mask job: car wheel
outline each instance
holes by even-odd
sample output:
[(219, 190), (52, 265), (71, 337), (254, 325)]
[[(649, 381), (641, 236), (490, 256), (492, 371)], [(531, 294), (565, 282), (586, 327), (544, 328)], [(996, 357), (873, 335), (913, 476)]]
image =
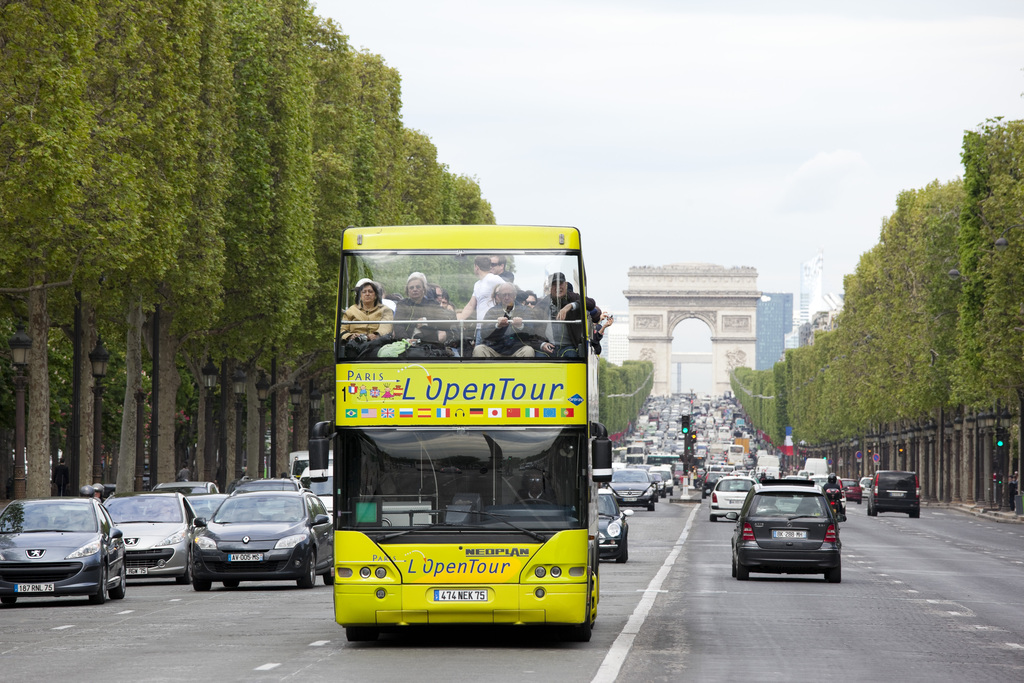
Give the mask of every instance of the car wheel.
[(348, 627), (345, 629), (347, 641), (352, 642), (368, 642), (377, 641), (379, 634), (379, 629), (370, 627)]
[(656, 499), (654, 498), (653, 497), (647, 507), (648, 512), (649, 511), (655, 511), (656, 509)]
[(709, 514), (709, 521), (712, 522), (717, 522), (718, 517), (713, 514)]
[(749, 569), (742, 565), (737, 562), (736, 567), (735, 578), (740, 581), (745, 581), (749, 580)]
[(731, 569), (731, 576), (736, 579), (737, 573), (737, 567), (735, 557), (732, 558)]
[(628, 561), (628, 539), (624, 537), (620, 547), (620, 552), (616, 559), (616, 563), (624, 563)]
[(97, 592), (89, 596), (89, 600), (90, 604), (101, 605), (105, 603), (107, 595), (107, 585), (108, 570), (105, 564), (101, 567), (100, 578), (98, 584), (98, 588)]
[(826, 570), (824, 575), (827, 582), (832, 583), (840, 583), (842, 576), (841, 569), (841, 565), (832, 569)]
[(191, 550), (189, 550), (186, 558), (185, 569), (182, 575), (174, 578), (177, 585), (186, 585), (192, 582), (191, 566), (192, 562)]
[(237, 588), (240, 584), (240, 580), (228, 580), (221, 582), (225, 588)]
[(124, 598), (126, 593), (126, 576), (127, 578), (126, 568), (123, 561), (120, 573), (118, 586), (109, 591), (109, 598), (113, 600), (120, 600)]
[(866, 512), (867, 516), (877, 516), (877, 512), (873, 506), (869, 504)]
[(916, 510), (914, 511), (909, 512), (909, 517), (912, 518), (919, 518), (920, 516), (920, 510)]
[(210, 591), (212, 584), (211, 580), (204, 580), (193, 578), (192, 586), (195, 591), (200, 592)]
[(0, 599), (0, 604), (9, 605), (14, 605), (17, 601), (17, 596), (2, 596)]
[(317, 578), (316, 569), (316, 555), (315, 550), (311, 550), (308, 561), (308, 566), (305, 575), (297, 580), (298, 587), (306, 589), (314, 587)]
[(857, 500), (858, 505), (861, 505), (863, 501), (861, 500)]

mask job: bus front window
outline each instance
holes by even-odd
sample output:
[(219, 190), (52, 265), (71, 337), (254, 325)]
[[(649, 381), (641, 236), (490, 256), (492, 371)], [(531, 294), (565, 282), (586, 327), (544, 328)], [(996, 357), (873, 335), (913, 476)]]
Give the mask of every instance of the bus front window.
[(383, 429), (349, 430), (343, 435), (345, 477), (342, 495), (347, 504), (340, 523), (347, 528), (485, 528), (491, 530), (507, 530), (510, 524), (534, 530), (558, 530), (586, 526), (586, 489), (580, 471), (586, 467), (584, 434), (580, 429), (542, 428), (530, 430), (514, 429), (455, 429), (440, 428), (415, 431)]

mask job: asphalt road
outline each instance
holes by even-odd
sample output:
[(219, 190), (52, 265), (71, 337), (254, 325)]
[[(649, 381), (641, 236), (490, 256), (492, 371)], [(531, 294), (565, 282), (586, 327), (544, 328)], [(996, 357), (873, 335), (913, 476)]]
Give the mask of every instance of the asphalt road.
[(639, 509), (630, 519), (630, 560), (627, 564), (602, 563), (599, 617), (590, 643), (562, 643), (543, 630), (458, 628), (382, 636), (377, 643), (349, 643), (333, 619), (330, 587), (301, 590), (290, 584), (260, 583), (202, 593), (169, 582), (131, 581), (126, 599), (95, 607), (76, 599), (26, 599), (0, 609), (0, 676), (1, 680), (156, 681), (197, 678), (219, 681), (449, 681), (518, 680), (555, 681), (750, 681), (892, 680), (915, 681), (1024, 681), (1024, 526), (996, 524), (951, 511), (924, 509), (918, 521), (895, 513), (866, 518), (863, 506), (850, 505), (850, 520), (842, 526), (844, 563), (842, 584), (826, 584), (820, 576), (755, 575), (746, 583), (730, 577), (729, 544), (733, 524), (708, 522), (706, 505), (661, 503), (654, 513)]

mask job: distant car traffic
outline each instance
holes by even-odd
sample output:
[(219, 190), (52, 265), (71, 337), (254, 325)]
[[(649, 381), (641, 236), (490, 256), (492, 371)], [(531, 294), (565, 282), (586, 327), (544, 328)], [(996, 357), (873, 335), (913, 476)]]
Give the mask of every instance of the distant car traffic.
[(847, 501), (854, 501), (862, 505), (863, 496), (862, 489), (857, 479), (841, 479), (840, 481), (844, 491)]
[(729, 511), (739, 510), (742, 506), (748, 492), (756, 482), (753, 478), (742, 476), (726, 476), (719, 479), (711, 493), (709, 505), (710, 507), (709, 520), (715, 522), (720, 518), (725, 516)]
[(165, 482), (157, 484), (152, 491), (177, 491), (184, 494), (195, 493), (219, 493), (219, 490), (215, 482), (197, 481), (188, 481), (184, 482)]
[(905, 512), (912, 518), (918, 518), (920, 514), (920, 487), (916, 472), (908, 471), (882, 470), (875, 473), (873, 480), (868, 489), (868, 507), (866, 512), (870, 516), (876, 516), (880, 512)]
[(197, 519), (193, 558), (193, 588), (197, 591), (208, 591), (215, 580), (229, 588), (237, 587), (241, 581), (295, 580), (300, 588), (313, 588), (317, 575), (322, 575), (325, 584), (333, 584), (333, 528), (330, 517), (319, 498), (307, 490), (299, 491), (265, 491), (237, 492), (228, 497), (209, 520)]
[(644, 469), (626, 468), (615, 470), (612, 475), (612, 479), (609, 488), (613, 491), (619, 506), (645, 506), (650, 511), (655, 511), (659, 493), (657, 485), (650, 477), (649, 473)]
[(838, 523), (821, 488), (810, 483), (776, 481), (755, 485), (740, 511), (727, 513), (727, 518), (738, 522), (731, 541), (733, 576), (739, 580), (748, 580), (751, 572), (797, 574), (823, 573), (827, 582), (838, 584), (841, 580), (841, 546)]
[(83, 596), (93, 604), (103, 604), (108, 596), (116, 600), (124, 598), (126, 591), (125, 549), (122, 534), (98, 500), (93, 498), (50, 498), (14, 500), (0, 514), (0, 603), (10, 605), (24, 597)]
[(126, 559), (127, 575), (142, 578), (159, 578), (172, 577), (180, 584), (191, 584), (190, 556), (194, 530), (192, 509), (185, 502), (184, 496), (175, 491), (157, 492), (135, 492), (115, 495), (105, 501), (104, 505), (123, 535), (126, 549)]
[(599, 550), (601, 559), (613, 559), (618, 563), (625, 563), (628, 559), (628, 526), (627, 517), (633, 515), (633, 509), (621, 509), (618, 505), (614, 494), (608, 489), (599, 489), (598, 502)]

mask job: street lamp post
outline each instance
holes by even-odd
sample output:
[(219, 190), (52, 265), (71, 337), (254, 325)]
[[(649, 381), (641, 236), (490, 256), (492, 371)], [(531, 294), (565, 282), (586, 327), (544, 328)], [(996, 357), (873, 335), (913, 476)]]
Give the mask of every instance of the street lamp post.
[(246, 374), (241, 368), (237, 368), (233, 376), (233, 388), (235, 396), (236, 421), (235, 438), (235, 480), (240, 479), (243, 473), (242, 452), (242, 417), (243, 399), (246, 389)]
[(212, 359), (208, 359), (207, 364), (201, 369), (204, 385), (207, 391), (204, 415), (204, 428), (205, 432), (204, 447), (204, 472), (203, 477), (205, 481), (213, 481), (215, 454), (213, 420), (213, 396), (217, 381), (219, 371), (216, 365), (212, 363)]
[(101, 339), (98, 335), (96, 347), (89, 354), (94, 380), (94, 432), (93, 465), (93, 483), (101, 483), (103, 473), (101, 464), (102, 450), (102, 400), (103, 390), (102, 381), (106, 374), (110, 355), (103, 344)]
[(27, 490), (26, 473), (27, 468), (26, 457), (25, 406), (25, 388), (27, 380), (23, 373), (28, 361), (28, 355), (33, 340), (25, 332), (24, 325), (19, 322), (15, 335), (10, 338), (9, 345), (12, 351), (12, 357), (16, 372), (15, 378), (16, 400), (15, 431), (15, 461), (13, 498), (18, 499), (25, 499)]
[(309, 399), (310, 401), (310, 422), (308, 431), (312, 436), (312, 429), (318, 420), (320, 412), (322, 400), (322, 394), (318, 389), (314, 388), (310, 391)]
[(296, 380), (289, 391), (290, 397), (293, 408), (292, 443), (292, 452), (298, 450), (297, 444), (298, 444), (297, 430), (298, 422), (298, 408), (301, 401), (303, 391), (301, 386)]
[(266, 462), (265, 447), (265, 406), (269, 393), (270, 386), (265, 375), (261, 372), (260, 378), (256, 385), (257, 395), (260, 403), (259, 416), (259, 435), (258, 439), (259, 447), (259, 457), (257, 460), (257, 465), (262, 468), (260, 475), (265, 477), (270, 476), (269, 471), (269, 463)]

